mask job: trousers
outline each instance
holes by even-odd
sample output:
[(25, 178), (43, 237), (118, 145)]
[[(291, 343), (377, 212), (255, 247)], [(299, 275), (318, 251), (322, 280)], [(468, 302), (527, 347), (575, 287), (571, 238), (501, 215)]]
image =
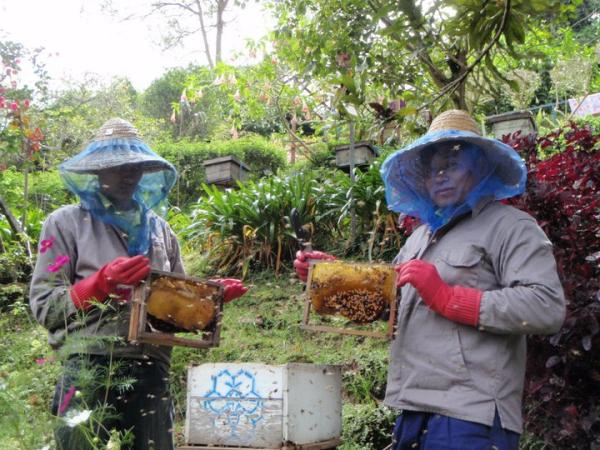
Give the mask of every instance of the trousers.
[(473, 422), (431, 413), (403, 411), (396, 421), (393, 433), (393, 450), (518, 450), (520, 434), (502, 428), (498, 413), (496, 412), (493, 425), (489, 426)]

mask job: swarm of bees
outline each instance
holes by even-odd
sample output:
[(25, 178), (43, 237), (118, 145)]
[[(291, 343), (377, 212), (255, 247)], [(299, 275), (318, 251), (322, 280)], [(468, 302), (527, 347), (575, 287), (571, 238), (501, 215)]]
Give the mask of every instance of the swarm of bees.
[(217, 295), (219, 291), (217, 287), (210, 284), (162, 276), (155, 279), (151, 284), (151, 291), (146, 303), (148, 314), (175, 327), (180, 330), (195, 331), (206, 329), (214, 320), (218, 311)]
[(382, 291), (373, 291), (366, 289), (354, 289), (347, 291), (343, 291), (324, 298), (324, 306), (337, 311), (343, 316), (356, 323), (367, 323), (377, 320), (382, 314), (387, 304), (381, 292)]
[(380, 264), (368, 264), (348, 263), (340, 261), (319, 261), (312, 266), (308, 289), (308, 295), (316, 313), (323, 315), (341, 315), (353, 322), (361, 324), (372, 322), (380, 318), (395, 298), (396, 293), (395, 284), (395, 272), (391, 266)]

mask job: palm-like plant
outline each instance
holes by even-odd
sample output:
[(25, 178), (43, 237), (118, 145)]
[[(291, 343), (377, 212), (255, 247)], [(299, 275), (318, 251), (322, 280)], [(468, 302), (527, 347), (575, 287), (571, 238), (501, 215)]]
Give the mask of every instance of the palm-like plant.
[(337, 220), (344, 201), (343, 194), (333, 179), (322, 179), (318, 172), (311, 171), (273, 177), (238, 184), (237, 189), (224, 191), (215, 186), (202, 185), (206, 196), (201, 198), (192, 213), (192, 223), (183, 234), (195, 241), (203, 250), (207, 251), (213, 267), (217, 272), (246, 274), (251, 265), (272, 269), (279, 273), (283, 261), (291, 259), (297, 248), (296, 236), (290, 225), (289, 215), (293, 207), (298, 210), (303, 223), (311, 223), (314, 234), (331, 234), (337, 231)]

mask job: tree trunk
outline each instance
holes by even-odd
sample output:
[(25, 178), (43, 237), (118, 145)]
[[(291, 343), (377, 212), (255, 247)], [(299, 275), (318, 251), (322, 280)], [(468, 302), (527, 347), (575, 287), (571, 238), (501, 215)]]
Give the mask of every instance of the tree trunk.
[(202, 34), (205, 52), (210, 69), (214, 69), (214, 65), (211, 54), (208, 38), (206, 26), (204, 22), (203, 10), (200, 0), (196, 0), (196, 5), (198, 9), (196, 14), (198, 18), (200, 25), (200, 29)]
[(228, 0), (217, 0), (217, 5), (216, 28), (216, 45), (215, 60), (216, 64), (222, 61), (222, 38), (224, 26), (223, 14), (227, 6)]
[(18, 240), (22, 243), (24, 247), (30, 263), (31, 264), (32, 260), (32, 256), (31, 247), (29, 241), (23, 231), (21, 226), (12, 213), (8, 205), (0, 194), (0, 212), (6, 217), (10, 227), (14, 234), (17, 240)]
[(18, 235), (23, 232), (23, 231), (19, 223), (14, 216), (10, 210), (8, 205), (0, 194), (0, 210), (5, 217), (6, 217), (10, 227), (14, 234)]

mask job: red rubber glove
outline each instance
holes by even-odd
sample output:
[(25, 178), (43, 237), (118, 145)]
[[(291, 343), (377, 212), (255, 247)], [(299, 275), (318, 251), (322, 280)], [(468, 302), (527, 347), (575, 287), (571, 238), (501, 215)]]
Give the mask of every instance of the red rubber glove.
[(442, 280), (435, 266), (422, 260), (412, 260), (396, 266), (394, 270), (398, 273), (397, 286), (403, 286), (409, 282), (418, 291), (422, 299), (432, 310), (453, 321), (460, 323), (474, 326), (478, 325), (480, 304), (483, 293), (477, 289), (459, 286), (450, 286)]
[(141, 255), (131, 257), (119, 257), (115, 259), (90, 276), (83, 279), (76, 283), (71, 287), (70, 294), (72, 301), (77, 308), (87, 310), (92, 306), (92, 300), (100, 301), (104, 301), (108, 295), (118, 293), (117, 285), (127, 285), (134, 286), (138, 284), (141, 280), (145, 279), (150, 271), (150, 264), (149, 259)]
[(238, 298), (246, 293), (248, 289), (243, 284), (241, 280), (232, 278), (218, 278), (216, 279), (212, 279), (211, 281), (221, 284), (224, 288), (224, 302), (226, 303)]
[(335, 260), (336, 258), (332, 255), (323, 252), (317, 251), (303, 251), (299, 250), (296, 254), (296, 258), (293, 263), (297, 275), (302, 281), (306, 282), (308, 274), (309, 266), (309, 260)]

